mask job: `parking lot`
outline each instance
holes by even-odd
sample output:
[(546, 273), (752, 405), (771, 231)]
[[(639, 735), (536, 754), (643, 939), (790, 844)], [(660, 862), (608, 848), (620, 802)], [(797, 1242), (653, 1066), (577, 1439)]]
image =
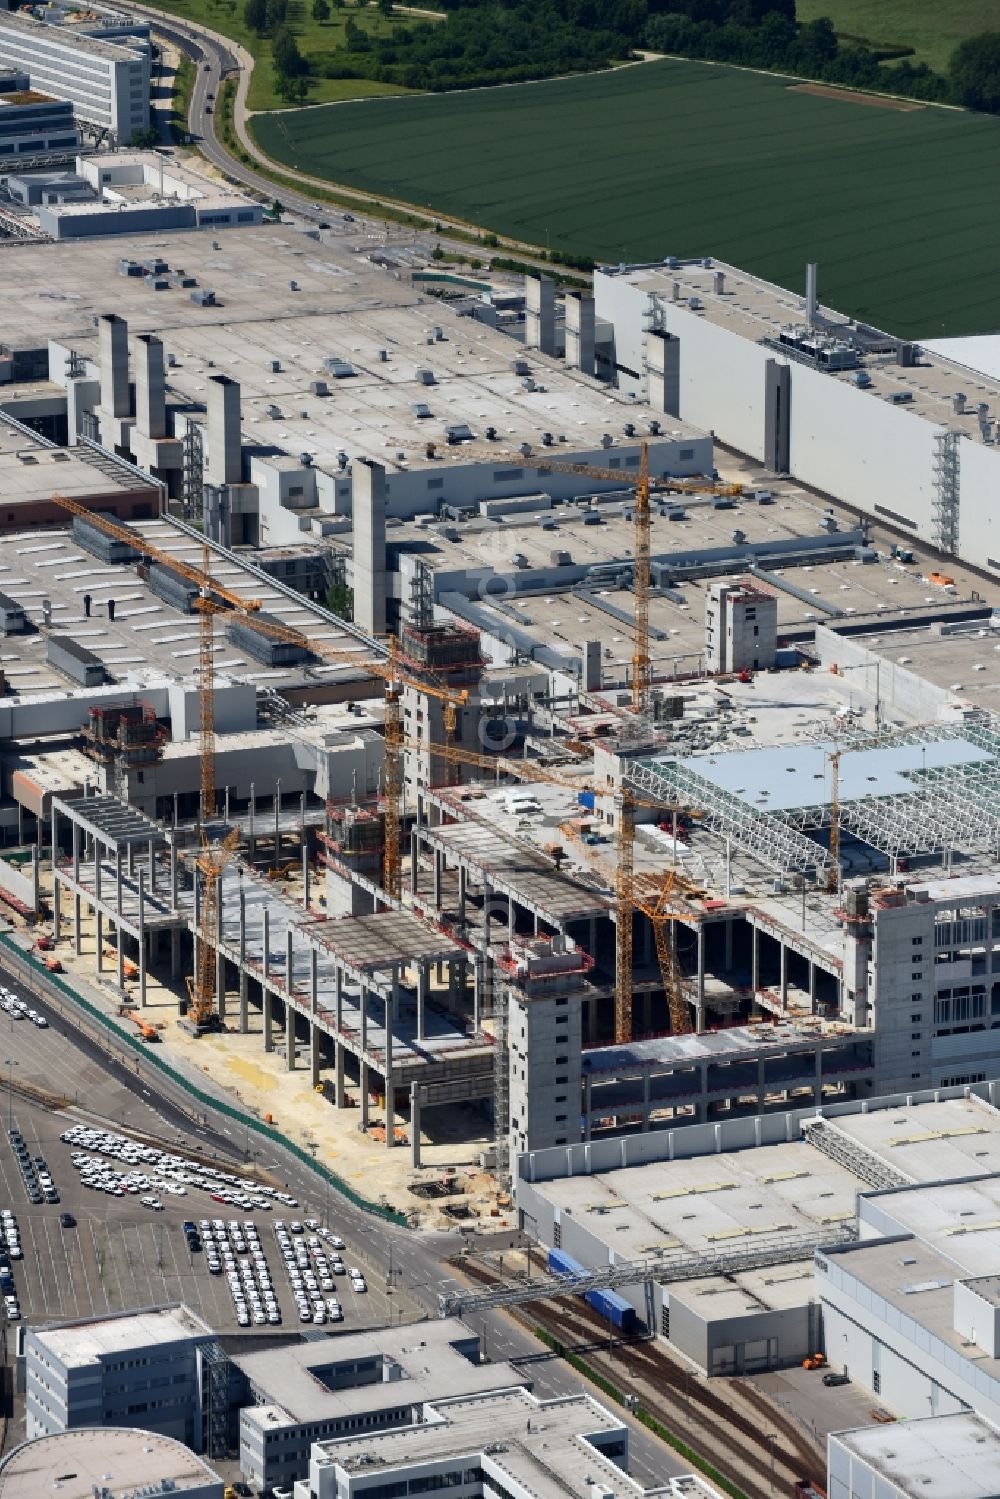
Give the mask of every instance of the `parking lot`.
[[(220, 1332), (239, 1331), (237, 1313), (225, 1276), (210, 1273), (204, 1247), (192, 1251), (181, 1226), (186, 1220), (254, 1221), (272, 1277), (284, 1333), (300, 1329), (299, 1313), (274, 1235), (273, 1219), (288, 1215), (287, 1210), (247, 1213), (213, 1202), (206, 1192), (193, 1189), (182, 1197), (163, 1197), (163, 1210), (148, 1209), (135, 1195), (113, 1196), (84, 1187), (71, 1158), (74, 1148), (59, 1139), (72, 1120), (66, 1115), (52, 1114), (15, 1100), (13, 1118), (31, 1153), (44, 1156), (60, 1199), (57, 1204), (30, 1205), (6, 1132), (0, 1138), (0, 1205), (12, 1207), (20, 1228), (23, 1258), (12, 1267), (22, 1314), (26, 1322), (88, 1317), (181, 1299)], [(349, 1276), (338, 1277), (337, 1294), (344, 1314), (337, 1328), (350, 1331), (387, 1322), (394, 1312), (374, 1274), (368, 1273), (368, 1291), (355, 1292)], [(364, 1256), (348, 1241), (343, 1255), (364, 1268)], [(60, 1214), (71, 1213), (76, 1225), (62, 1228)], [(335, 1203), (331, 1222), (336, 1229)]]
[[(274, 1220), (294, 1218), (296, 1212), (278, 1201), (267, 1211), (214, 1202), (210, 1193), (192, 1184), (180, 1195), (142, 1190), (117, 1196), (86, 1187), (72, 1157), (87, 1151), (59, 1137), (76, 1126), (98, 1127), (97, 1112), (105, 1129), (123, 1134), (130, 1128), (174, 1154), (199, 1153), (199, 1131), (183, 1136), (125, 1088), (114, 1084), (98, 1064), (87, 1061), (75, 1046), (71, 1030), (50, 1013), (51, 1026), (43, 1029), (0, 1010), (0, 1206), (16, 1214), (23, 1255), (12, 1267), (21, 1315), (27, 1323), (90, 1317), (181, 1299), (221, 1333), (242, 1331), (227, 1276), (210, 1273), (204, 1248), (192, 1250), (181, 1225), (188, 1220), (254, 1221), (271, 1274), (282, 1324), (247, 1328), (250, 1333), (288, 1334), (300, 1331), (300, 1314), (275, 1236)], [(398, 1315), (379, 1278), (366, 1266), (361, 1247), (345, 1232), (344, 1259), (366, 1271), (368, 1291), (356, 1293), (348, 1276), (338, 1277), (336, 1291), (344, 1317), (332, 1330), (352, 1331), (382, 1324)], [(32, 1204), (7, 1129), (9, 1120), (22, 1137), (29, 1158), (43, 1157), (59, 1200)], [(36, 1087), (74, 1102), (54, 1112), (19, 1095), (20, 1086)], [(192, 1174), (239, 1173), (241, 1152), (234, 1148), (234, 1159), (211, 1166), (192, 1160)], [(337, 1231), (337, 1199), (334, 1193), (322, 1211), (326, 1227)], [(164, 1204), (160, 1212), (143, 1204), (140, 1197), (156, 1195)], [(71, 1228), (60, 1225), (63, 1212), (75, 1219)], [(130, 1168), (116, 1159), (108, 1163), (120, 1172)], [(35, 1007), (39, 1002), (25, 991), (22, 997)]]

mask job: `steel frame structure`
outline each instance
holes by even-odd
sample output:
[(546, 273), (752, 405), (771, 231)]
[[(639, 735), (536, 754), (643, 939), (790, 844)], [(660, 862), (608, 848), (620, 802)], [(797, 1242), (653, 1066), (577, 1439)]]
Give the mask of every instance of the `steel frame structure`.
[(884, 1161), (875, 1153), (855, 1140), (828, 1120), (819, 1117), (803, 1122), (801, 1127), (804, 1140), (856, 1176), (868, 1186), (879, 1190), (913, 1185), (915, 1179)]
[(644, 1258), (582, 1271), (499, 1283), (488, 1290), (451, 1290), (438, 1293), (439, 1317), (462, 1316), (469, 1312), (481, 1312), (536, 1301), (550, 1301), (595, 1290), (610, 1290), (645, 1283), (665, 1284), (711, 1276), (725, 1276), (811, 1257), (817, 1250), (853, 1241), (856, 1235), (853, 1224), (821, 1235), (801, 1233), (774, 1239), (763, 1238), (758, 1243), (726, 1251), (667, 1250)]
[(824, 878), (830, 866), (830, 859), (826, 850), (775, 814), (760, 812), (679, 762), (665, 762), (655, 768), (647, 764), (632, 763), (625, 770), (626, 784), (667, 804), (684, 804), (695, 807), (703, 813), (703, 826), (722, 837), (727, 838), (765, 866), (779, 873), (813, 873), (818, 880)]

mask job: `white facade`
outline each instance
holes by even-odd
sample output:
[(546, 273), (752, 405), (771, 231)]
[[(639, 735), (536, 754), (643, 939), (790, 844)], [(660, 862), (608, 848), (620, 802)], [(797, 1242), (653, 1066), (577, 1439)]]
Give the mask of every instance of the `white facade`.
[(78, 119), (111, 132), (119, 144), (128, 144), (136, 133), (149, 127), (150, 64), (148, 42), (127, 35), (114, 42), (39, 21), (19, 13), (5, 12), (0, 13), (0, 66), (28, 73), (32, 88), (71, 101)]
[(764, 669), (774, 665), (777, 646), (777, 597), (749, 583), (716, 583), (711, 586), (706, 596), (706, 666), (711, 673)]
[[(940, 359), (910, 369), (879, 358), (866, 385), (845, 369), (827, 370), (787, 356), (767, 342), (803, 315), (788, 292), (727, 267), (721, 272), (726, 292), (713, 296), (712, 279), (720, 273), (699, 262), (595, 272), (597, 317), (613, 325), (618, 385), (642, 399), (661, 399), (665, 412), (715, 433), (722, 442), (877, 519), (903, 534), (943, 548), (938, 499), (938, 440), (947, 430), (959, 433), (956, 502), (959, 517), (957, 554), (979, 567), (1000, 568), (1000, 518), (993, 500), (1000, 478), (1000, 450), (992, 430), (982, 433), (978, 401), (983, 397), (990, 420), (998, 414), (994, 390), (983, 388), (980, 377)], [(774, 463), (775, 433), (774, 381), (782, 384), (781, 414), (786, 462)], [(850, 330), (847, 322), (830, 313), (826, 326), (833, 336)], [(964, 409), (953, 403), (963, 391), (969, 398)]]

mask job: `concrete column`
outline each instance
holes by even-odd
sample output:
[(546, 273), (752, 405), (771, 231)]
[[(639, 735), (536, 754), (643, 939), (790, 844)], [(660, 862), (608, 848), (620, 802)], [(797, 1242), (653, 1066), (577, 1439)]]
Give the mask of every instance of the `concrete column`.
[(781, 1007), (783, 1010), (787, 1008), (787, 993), (788, 989), (787, 976), (787, 948), (782, 940), (780, 943), (780, 997)]
[(760, 987), (759, 960), (759, 931), (756, 925), (751, 925), (751, 986), (754, 992), (758, 991)]
[(822, 1052), (821, 1047), (817, 1044), (815, 1049), (814, 1074), (814, 1102), (817, 1106), (821, 1105), (823, 1101), (822, 1078)]
[(225, 375), (214, 375), (209, 377), (207, 384), (207, 409), (208, 457), (204, 476), (207, 483), (217, 487), (241, 482), (242, 474), (240, 385)]
[(265, 905), (262, 911), (263, 928), (262, 939), (263, 948), (262, 957), (262, 972), (266, 979), (270, 973), (270, 951), (269, 947), (270, 937), (270, 915), (269, 908)]
[(154, 841), (150, 838), (147, 848), (148, 860), (149, 888), (152, 893), (155, 893), (157, 886), (157, 870)]
[(440, 911), (442, 904), (442, 897), (443, 875), (444, 856), (441, 849), (435, 847), (433, 863), (433, 899), (436, 910)]
[(565, 357), (567, 366), (579, 370), (589, 376), (593, 376), (595, 372), (595, 299), (591, 293), (572, 293), (565, 296)]
[(240, 1011), (239, 1026), (241, 1035), (248, 1032), (248, 985), (246, 965), (246, 910), (245, 891), (241, 880), (239, 886), (239, 1001)]
[(460, 924), (464, 925), (466, 918), (467, 884), (467, 869), (460, 861), (458, 868), (458, 915)]
[(53, 928), (55, 940), (59, 941), (61, 934), (61, 883), (57, 869), (53, 863)]
[(295, 1011), (289, 996), (285, 1003), (285, 1040), (286, 1068), (290, 1073), (296, 1069), (296, 1046)]
[(78, 891), (74, 891), (73, 900), (74, 942), (75, 955), (80, 956), (82, 951), (82, 935), (81, 931), (82, 905), (81, 897)]
[(360, 1099), (359, 1097), (360, 1117), (359, 1124), (366, 1129), (369, 1121), (369, 1071), (367, 1062), (362, 1057), (359, 1066)]
[(546, 276), (535, 277), (528, 274), (525, 278), (526, 313), (525, 347), (550, 355), (555, 354), (555, 288), (553, 280)]
[(425, 1008), (428, 979), (428, 965), (426, 960), (420, 960), (417, 966), (417, 1002), (416, 1025), (416, 1039), (422, 1042), (425, 1038)]
[(699, 923), (696, 929), (697, 939), (697, 1001), (696, 1030), (700, 1032), (705, 1029), (705, 933), (703, 924)]
[(117, 986), (122, 990), (124, 983), (124, 953), (123, 946), (124, 936), (122, 925), (123, 874), (122, 865), (122, 852), (119, 847), (116, 851), (116, 948)]
[(310, 1056), (311, 1084), (314, 1089), (318, 1087), (320, 1083), (321, 1060), (320, 1051), (320, 1041), (321, 1033), (314, 1020), (310, 1025)]
[(305, 827), (303, 821), (302, 840), (302, 868), (303, 890), (303, 907), (308, 910), (310, 903), (310, 887), (311, 875), (309, 857), (309, 850)]
[(515, 903), (512, 895), (508, 899), (508, 942), (513, 943), (515, 937), (516, 923), (516, 916)]
[(370, 460), (355, 458), (352, 469), (354, 622), (371, 635), (383, 635), (386, 630), (386, 566), (385, 551), (386, 473), (382, 466)]
[(128, 327), (126, 321), (116, 314), (105, 314), (100, 316), (98, 323), (101, 394), (101, 406), (112, 416), (122, 418), (130, 416), (128, 356)]
[(589, 1143), (592, 1136), (592, 1077), (588, 1073), (584, 1077), (584, 1134), (585, 1142)]
[(345, 1108), (345, 1080), (344, 1076), (345, 1048), (338, 1040), (335, 1044), (335, 1107), (339, 1109)]
[(318, 1005), (318, 953), (315, 947), (310, 947), (310, 1006), (311, 1014), (315, 1017)]
[(369, 994), (362, 981), (360, 996), (360, 1033), (361, 1047), (363, 1052), (367, 1052), (368, 1045), (367, 1030), (367, 1016), (368, 1002)]
[(415, 1081), (410, 1086), (410, 1123), (411, 1145), (411, 1169), (419, 1169), (421, 1165), (420, 1140), (420, 1119), (419, 1086)]
[(140, 868), (138, 875), (138, 928), (139, 932), (138, 955), (140, 1008), (146, 1008), (146, 947), (145, 924), (145, 870)]
[(473, 978), (473, 1028), (475, 1035), (480, 1033), (483, 1008), (485, 981), (485, 965), (488, 960), (485, 955), (477, 953), (474, 961)]
[(96, 968), (97, 973), (101, 974), (103, 970), (103, 944), (104, 928), (103, 913), (95, 907), (95, 946)]
[(220, 881), (217, 888), (216, 921), (216, 929), (213, 937), (215, 948), (215, 987), (217, 1008), (220, 1021), (226, 1021), (225, 959), (222, 949), (223, 926), (222, 919), (222, 890)]
[(816, 991), (816, 975), (817, 971), (814, 961), (810, 959), (808, 966), (808, 990), (810, 1001), (810, 1007), (811, 1011), (815, 1009)]
[(262, 1010), (264, 1047), (266, 1054), (274, 1051), (273, 1034), (273, 997), (269, 988), (265, 984), (262, 988)]
[(420, 842), (418, 828), (412, 827), (410, 835), (410, 887), (411, 895), (415, 897), (418, 893), (419, 869), (419, 850)]
[(281, 784), (279, 779), (276, 783), (276, 788), (274, 800), (274, 861), (276, 867), (280, 863), (281, 847), (280, 814), (281, 810)]
[(338, 1035), (338, 1045), (340, 1044), (339, 1039), (343, 1032), (343, 972), (338, 965), (335, 969), (335, 1022)]

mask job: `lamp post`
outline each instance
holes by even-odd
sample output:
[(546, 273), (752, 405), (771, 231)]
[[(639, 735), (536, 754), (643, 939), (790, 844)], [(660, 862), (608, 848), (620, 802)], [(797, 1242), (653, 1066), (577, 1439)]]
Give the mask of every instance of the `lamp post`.
[(12, 1129), (12, 1113), (13, 1091), (12, 1082), (13, 1068), (21, 1065), (17, 1060), (8, 1058), (5, 1062), (8, 1072), (8, 1134)]

